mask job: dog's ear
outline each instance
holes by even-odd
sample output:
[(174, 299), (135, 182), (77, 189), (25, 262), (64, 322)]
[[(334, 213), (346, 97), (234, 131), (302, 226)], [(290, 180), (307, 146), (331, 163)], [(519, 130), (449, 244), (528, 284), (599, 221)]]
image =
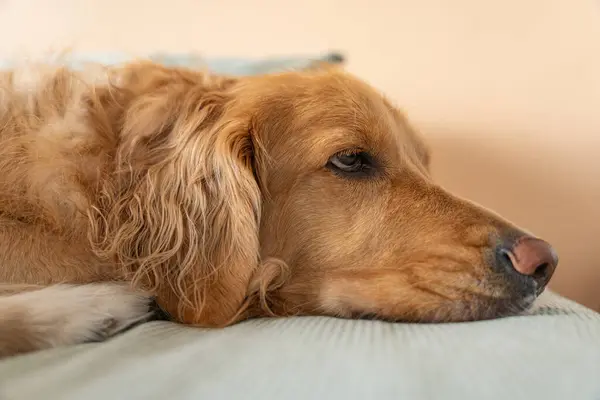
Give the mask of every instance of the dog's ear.
[(249, 282), (259, 262), (258, 234), (261, 204), (261, 194), (253, 172), (253, 149), (247, 122), (237, 118), (226, 118), (228, 97), (224, 87), (234, 83), (230, 80), (209, 87), (206, 82), (175, 81), (149, 90), (146, 94), (134, 96), (123, 112), (119, 130), (120, 135), (113, 176), (103, 190), (92, 234), (97, 252), (104, 257), (109, 257), (124, 267), (130, 278), (156, 293), (158, 303), (178, 321), (209, 326), (229, 324), (243, 306)]

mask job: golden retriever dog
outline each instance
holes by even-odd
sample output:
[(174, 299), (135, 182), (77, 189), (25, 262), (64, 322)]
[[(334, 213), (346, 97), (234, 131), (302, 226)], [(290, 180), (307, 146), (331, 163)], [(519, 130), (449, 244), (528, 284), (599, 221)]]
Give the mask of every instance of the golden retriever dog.
[(208, 327), (222, 327), (245, 319), (266, 316), (315, 315), (417, 322), (469, 321), (511, 315), (525, 310), (545, 287), (557, 266), (557, 257), (550, 245), (486, 210), (449, 193), (434, 182), (429, 172), (430, 154), (421, 137), (398, 110), (372, 87), (343, 71), (331, 67), (239, 78), (223, 77), (183, 68), (169, 68), (142, 61), (115, 67), (95, 67), (76, 72), (63, 67), (38, 65), (3, 72), (0, 78), (0, 282), (0, 350), (3, 356), (104, 338), (152, 317), (152, 300), (176, 322)]

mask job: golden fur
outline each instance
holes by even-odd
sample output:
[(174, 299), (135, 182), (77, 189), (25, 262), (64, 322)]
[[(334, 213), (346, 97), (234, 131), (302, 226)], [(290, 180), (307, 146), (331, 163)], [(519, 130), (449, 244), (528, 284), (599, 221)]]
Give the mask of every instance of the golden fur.
[[(142, 62), (111, 68), (96, 67), (80, 72), (44, 65), (4, 72), (0, 82), (0, 283), (41, 285), (125, 282), (153, 297), (176, 321), (205, 326), (224, 326), (253, 316), (305, 314), (356, 317), (370, 315), (393, 320), (422, 321), (458, 321), (493, 317), (522, 310), (533, 298), (514, 297), (508, 284), (490, 266), (487, 250), (501, 237), (522, 235), (511, 224), (475, 205), (453, 196), (432, 182), (429, 172), (429, 150), (401, 113), (369, 86), (344, 72), (330, 68), (243, 78), (220, 77), (190, 70)], [(335, 154), (369, 151), (378, 161), (374, 176), (354, 179), (333, 173), (327, 162)], [(140, 320), (148, 311), (136, 303), (138, 313), (127, 320)], [(75, 298), (74, 286), (60, 286)], [(16, 353), (15, 346), (5, 346), (5, 354)], [(111, 290), (130, 292), (118, 283)], [(25, 325), (14, 323), (14, 332)]]

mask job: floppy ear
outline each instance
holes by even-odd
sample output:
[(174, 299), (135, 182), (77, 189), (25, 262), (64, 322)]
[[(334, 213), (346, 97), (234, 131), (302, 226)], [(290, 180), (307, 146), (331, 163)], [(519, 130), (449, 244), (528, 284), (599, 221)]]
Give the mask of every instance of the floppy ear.
[(104, 257), (109, 257), (124, 267), (129, 278), (156, 293), (158, 303), (178, 321), (209, 326), (224, 325), (232, 321), (243, 306), (250, 279), (259, 262), (258, 234), (261, 203), (260, 191), (252, 170), (252, 144), (246, 120), (221, 118), (226, 111), (227, 96), (221, 88), (208, 88), (204, 85), (187, 83), (182, 85), (170, 84), (134, 98), (126, 108), (120, 124), (120, 142), (115, 158), (116, 165), (113, 177), (103, 189), (92, 234), (97, 252)]

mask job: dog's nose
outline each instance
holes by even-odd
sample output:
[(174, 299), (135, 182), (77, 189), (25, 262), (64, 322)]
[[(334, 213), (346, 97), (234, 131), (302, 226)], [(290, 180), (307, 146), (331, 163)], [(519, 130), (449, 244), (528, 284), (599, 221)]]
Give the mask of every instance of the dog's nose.
[(538, 288), (541, 289), (548, 283), (558, 264), (558, 258), (557, 254), (550, 244), (540, 239), (532, 237), (522, 237), (509, 247), (501, 247), (500, 252), (508, 268), (522, 276), (531, 278), (538, 284)]

